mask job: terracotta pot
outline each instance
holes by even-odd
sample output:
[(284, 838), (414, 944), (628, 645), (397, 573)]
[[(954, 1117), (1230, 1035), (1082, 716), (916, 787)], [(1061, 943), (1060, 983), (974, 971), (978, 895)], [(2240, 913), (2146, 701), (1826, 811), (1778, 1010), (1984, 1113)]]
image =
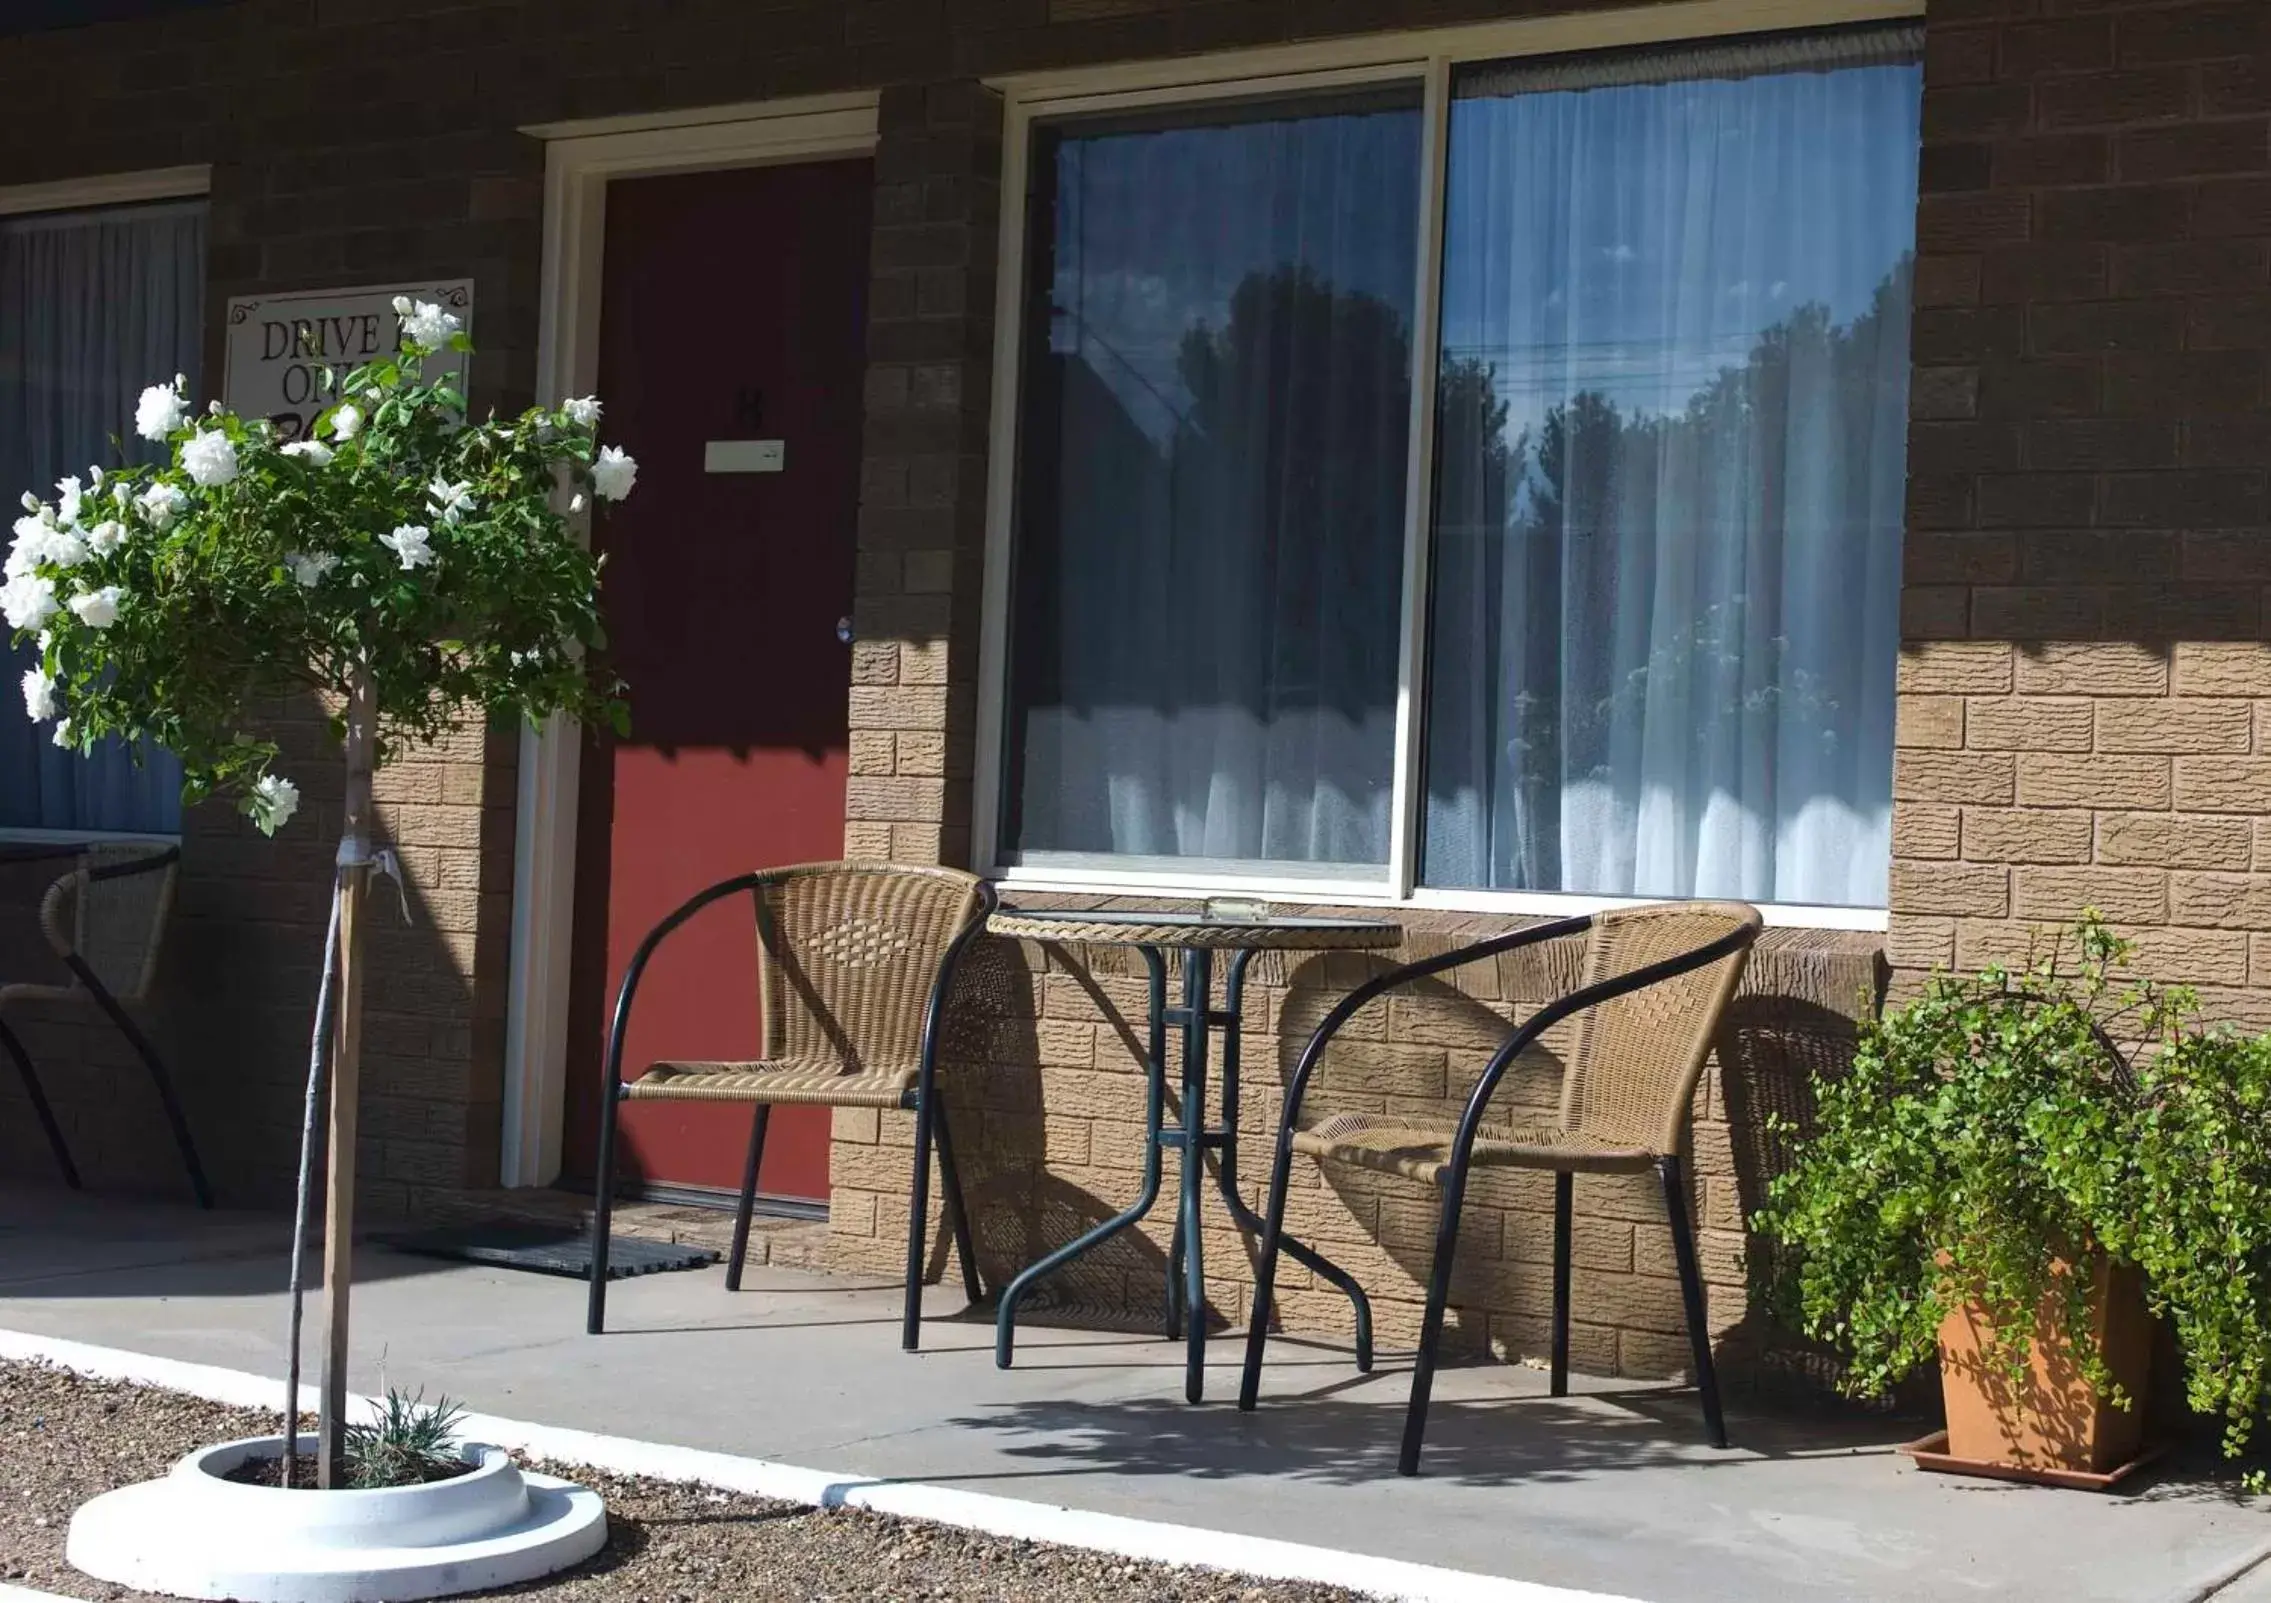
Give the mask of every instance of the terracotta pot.
[[(2065, 1330), (2064, 1296), (2054, 1291), (2040, 1310), (2023, 1385), (2002, 1362), (1981, 1356), (1988, 1322), (1975, 1306), (1952, 1311), (1939, 1330), (1942, 1387), (1948, 1427), (1946, 1452), (1952, 1458), (2016, 1470), (2063, 1471), (2102, 1475), (2131, 1462), (2141, 1451), (2152, 1345), (2152, 1327), (2140, 1277), (2134, 1270), (2114, 1268), (2101, 1257), (2091, 1261), (2090, 1330), (2110, 1374), (2132, 1405), (2120, 1408), (2085, 1380)], [(2061, 1276), (2074, 1271), (2062, 1263), (2055, 1268)]]

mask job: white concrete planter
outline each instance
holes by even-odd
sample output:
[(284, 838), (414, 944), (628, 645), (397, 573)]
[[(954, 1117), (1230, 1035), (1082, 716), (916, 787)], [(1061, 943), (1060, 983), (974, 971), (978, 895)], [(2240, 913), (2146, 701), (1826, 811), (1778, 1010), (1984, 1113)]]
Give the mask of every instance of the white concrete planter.
[(280, 1457), (282, 1437), (259, 1437), (207, 1447), (184, 1457), (165, 1478), (105, 1493), (80, 1508), (71, 1523), (66, 1557), (76, 1568), (100, 1580), (181, 1597), (260, 1603), (382, 1603), (447, 1596), (529, 1581), (574, 1565), (604, 1546), (608, 1525), (597, 1493), (551, 1477), (521, 1472), (501, 1448), (469, 1444), (460, 1450), (473, 1471), (448, 1480), (413, 1487), (322, 1492), (239, 1484), (223, 1478), (247, 1459)]

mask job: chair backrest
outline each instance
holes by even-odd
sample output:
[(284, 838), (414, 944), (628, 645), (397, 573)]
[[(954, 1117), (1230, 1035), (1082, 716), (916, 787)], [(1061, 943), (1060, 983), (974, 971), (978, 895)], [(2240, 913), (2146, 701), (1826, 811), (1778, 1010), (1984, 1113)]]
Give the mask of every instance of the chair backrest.
[(60, 957), (78, 956), (114, 996), (123, 1001), (141, 1000), (153, 983), (160, 948), (175, 889), (179, 851), (145, 844), (95, 847), (80, 856), (73, 871), (52, 883), (43, 901), (40, 920), (48, 942)]
[(1714, 960), (1579, 1013), (1563, 1078), (1562, 1127), (1602, 1143), (1668, 1155), (1679, 1152), (1686, 1137), (1693, 1096), (1723, 1012), (1738, 985), (1762, 920), (1756, 908), (1735, 902), (1688, 902), (1610, 911), (1597, 915), (1589, 936), (1581, 984), (1591, 986), (1730, 938), (1731, 950)]
[(851, 1072), (911, 1068), (919, 1061), (926, 1008), (943, 957), (980, 906), (981, 881), (971, 874), (944, 868), (832, 863), (785, 868), (769, 875), (756, 891), (761, 997), (767, 1058), (839, 1061)]

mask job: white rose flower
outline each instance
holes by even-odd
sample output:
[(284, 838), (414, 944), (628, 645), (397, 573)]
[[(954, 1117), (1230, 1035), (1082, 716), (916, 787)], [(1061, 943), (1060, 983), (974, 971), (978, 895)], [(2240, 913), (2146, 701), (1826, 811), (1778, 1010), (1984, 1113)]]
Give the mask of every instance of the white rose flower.
[(585, 510), (587, 503), (586, 497), (580, 492), (576, 492), (572, 497), (568, 509), (571, 515), (580, 514)]
[(430, 530), (424, 526), (404, 524), (398, 526), (388, 535), (382, 536), (380, 542), (396, 554), (403, 569), (410, 570), (433, 564), (434, 558), (430, 545)]
[(402, 332), (406, 339), (428, 350), (443, 347), (460, 326), (460, 320), (434, 303), (416, 302), (402, 320)]
[(413, 312), (414, 303), (408, 295), (398, 295), (392, 298), (391, 306), (394, 312), (400, 316), (407, 317)]
[(57, 682), (38, 666), (25, 671), (21, 681), (23, 697), (27, 713), (34, 722), (44, 722), (57, 716), (60, 710), (60, 702), (56, 694)]
[(636, 461), (619, 447), (610, 446), (602, 449), (591, 471), (593, 492), (602, 498), (619, 502), (632, 491), (637, 469)]
[(59, 748), (70, 749), (72, 745), (72, 720), (66, 716), (58, 722), (52, 737), (52, 744)]
[(597, 426), (602, 412), (602, 403), (595, 395), (578, 399), (570, 399), (563, 403), (562, 410), (572, 423), (580, 428), (588, 430)]
[(161, 531), (169, 528), (187, 504), (188, 496), (179, 486), (165, 481), (159, 481), (151, 484), (136, 501), (146, 519), (154, 529)]
[(4, 569), (5, 577), (12, 579), (28, 573), (36, 566), (47, 564), (68, 569), (84, 561), (88, 551), (87, 541), (75, 531), (57, 529), (40, 518), (27, 516), (17, 521), (15, 536)]
[(35, 514), (42, 508), (42, 503), (36, 495), (26, 490), (20, 497), (20, 503), (26, 512)]
[(116, 620), (122, 587), (110, 585), (96, 590), (76, 592), (68, 602), (69, 609), (84, 625), (96, 630), (108, 629)]
[(5, 585), (0, 585), (0, 613), (12, 630), (35, 630), (41, 628), (58, 610), (53, 581), (36, 574), (25, 572), (9, 578)]
[(90, 550), (97, 556), (107, 556), (116, 550), (124, 541), (127, 531), (124, 524), (116, 520), (103, 520), (89, 530), (86, 538)]
[(427, 487), (430, 513), (445, 523), (454, 524), (461, 522), (464, 515), (475, 508), (470, 482), (461, 481), (453, 484), (438, 473)]
[(83, 503), (81, 481), (75, 476), (67, 476), (57, 481), (58, 500), (56, 506), (56, 516), (59, 524), (66, 527), (74, 526), (79, 522)]
[(121, 510), (128, 507), (132, 498), (131, 484), (122, 481), (112, 486), (111, 497), (114, 506)]
[(335, 440), (344, 441), (354, 438), (360, 429), (363, 421), (363, 413), (350, 402), (336, 408), (331, 417), (331, 427)]
[(184, 405), (180, 388), (182, 381), (177, 377), (176, 386), (153, 385), (147, 388), (140, 395), (135, 412), (135, 425), (137, 434), (146, 440), (163, 441), (183, 423)]
[(332, 448), (315, 439), (308, 438), (291, 441), (279, 448), (282, 455), (306, 460), (311, 466), (319, 468), (326, 466), (334, 459), (335, 453)]
[(98, 463), (89, 468), (89, 477), (90, 487), (96, 491), (100, 491), (105, 483), (106, 477), (105, 470)]
[(338, 556), (329, 553), (313, 554), (294, 553), (287, 556), (285, 561), (295, 580), (302, 588), (313, 589), (338, 565)]
[(290, 780), (269, 773), (257, 781), (252, 789), (251, 798), (254, 821), (264, 834), (272, 835), (296, 813), (300, 799), (299, 790)]
[(231, 482), (239, 474), (235, 444), (220, 430), (200, 430), (181, 449), (181, 464), (195, 483), (203, 487), (218, 487)]

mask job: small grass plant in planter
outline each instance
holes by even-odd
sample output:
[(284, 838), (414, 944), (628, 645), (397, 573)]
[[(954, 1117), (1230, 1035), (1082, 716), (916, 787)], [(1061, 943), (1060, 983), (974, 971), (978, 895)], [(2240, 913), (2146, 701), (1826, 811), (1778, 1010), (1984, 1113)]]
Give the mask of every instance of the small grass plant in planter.
[(1938, 1359), (1954, 1459), (2090, 1484), (2136, 1458), (2152, 1339), (2148, 1308), (2175, 1326), (2193, 1407), (2225, 1416), (2227, 1450), (2239, 1453), (2264, 1402), (2271, 1358), (2271, 1039), (2200, 1027), (2192, 994), (2132, 977), (2129, 947), (2092, 911), (2026, 964), (1931, 975), (1914, 998), (1864, 1022), (1850, 1072), (1816, 1077), (1816, 1114), (1754, 1226), (1796, 1250), (1787, 1294), (1803, 1329), (1843, 1350), (1848, 1390), (1872, 1397)]

